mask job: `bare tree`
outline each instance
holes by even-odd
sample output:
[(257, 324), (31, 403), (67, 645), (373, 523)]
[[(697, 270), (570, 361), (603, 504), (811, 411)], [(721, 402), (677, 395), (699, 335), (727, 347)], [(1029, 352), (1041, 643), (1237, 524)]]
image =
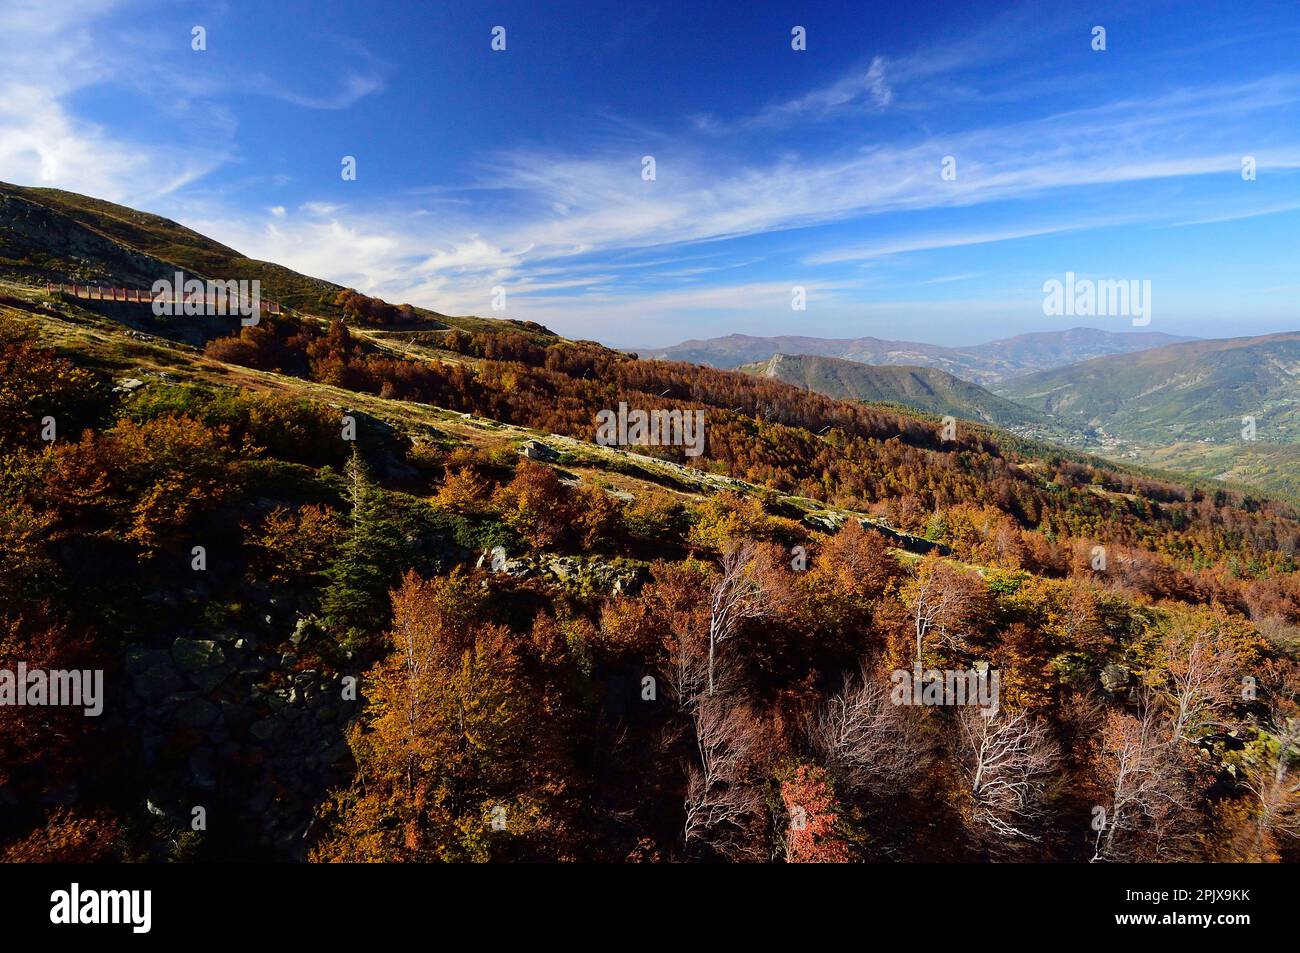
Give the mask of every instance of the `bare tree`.
[(963, 623), (974, 613), (983, 599), (982, 584), (974, 575), (946, 564), (937, 557), (927, 557), (920, 565), (911, 593), (912, 601), (912, 619), (916, 641), (915, 660), (922, 660), (925, 642), (931, 632), (936, 632), (944, 639), (948, 638), (950, 629)]
[(745, 673), (743, 660), (730, 653), (720, 653), (710, 660), (707, 641), (702, 632), (684, 627), (683, 631), (673, 631), (667, 641), (668, 653), (668, 666), (664, 673), (666, 682), (680, 709), (693, 719), (702, 700), (709, 696), (710, 683), (713, 688), (713, 697), (734, 697), (742, 688)]
[(766, 812), (762, 786), (751, 779), (750, 774), (761, 753), (762, 724), (749, 707), (710, 697), (701, 700), (693, 722), (699, 763), (688, 766), (688, 784), (685, 802), (684, 842), (688, 849), (704, 844), (731, 860), (762, 860), (765, 855), (761, 835), (766, 823)]
[(1190, 797), (1182, 765), (1177, 756), (1174, 743), (1151, 700), (1143, 697), (1137, 716), (1117, 711), (1108, 712), (1102, 729), (1101, 776), (1110, 795), (1110, 804), (1100, 806), (1106, 811), (1104, 822), (1097, 831), (1093, 861), (1131, 861), (1167, 855), (1178, 847), (1172, 838), (1190, 807)]
[(864, 662), (858, 674), (846, 673), (841, 690), (829, 698), (809, 719), (808, 734), (810, 743), (834, 776), (849, 787), (882, 795), (900, 792), (925, 767), (928, 751), (918, 718), (913, 710), (892, 704), (884, 675), (871, 672)]
[(715, 666), (719, 647), (733, 636), (746, 621), (767, 617), (775, 612), (779, 599), (773, 577), (774, 567), (752, 542), (728, 545), (721, 562), (722, 575), (710, 590), (710, 614), (707, 649), (707, 695), (715, 693)]
[(1040, 837), (1036, 830), (1047, 816), (1052, 790), (1060, 763), (1060, 750), (1045, 723), (1023, 711), (1012, 711), (1004, 707), (991, 714), (987, 709), (964, 707), (958, 719), (960, 764), (969, 797), (970, 815), (977, 836), (1002, 841), (1037, 841)]
[(1181, 632), (1171, 632), (1164, 641), (1168, 662), (1169, 684), (1163, 695), (1171, 709), (1171, 740), (1176, 742), (1193, 738), (1204, 728), (1223, 725), (1221, 719), (1232, 703), (1239, 685), (1237, 656), (1223, 640), (1214, 638), (1213, 634), (1199, 628), (1190, 637)]
[[(683, 840), (688, 852), (706, 849), (732, 860), (764, 859), (763, 834), (766, 829), (766, 809), (763, 788), (752, 775), (766, 747), (760, 743), (765, 723), (743, 701), (745, 661), (735, 653), (719, 651), (747, 620), (763, 617), (776, 610), (777, 598), (771, 559), (751, 543), (728, 546), (722, 561), (722, 575), (708, 590), (708, 626), (690, 612), (671, 627), (665, 678), (685, 719), (684, 727), (695, 749), (687, 764)], [(682, 738), (674, 729), (669, 744)]]
[(681, 709), (689, 713), (693, 712), (706, 687), (708, 677), (706, 652), (698, 635), (689, 630), (679, 631), (673, 630), (666, 640), (668, 651), (668, 663), (664, 673), (665, 681)]

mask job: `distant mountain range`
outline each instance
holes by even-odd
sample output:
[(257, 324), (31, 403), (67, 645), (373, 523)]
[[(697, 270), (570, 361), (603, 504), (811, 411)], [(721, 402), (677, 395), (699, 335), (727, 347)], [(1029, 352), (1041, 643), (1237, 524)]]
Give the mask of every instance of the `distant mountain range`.
[[(1137, 351), (1109, 355), (992, 383), (987, 389), (936, 367), (868, 364), (817, 355), (777, 355), (738, 367), (744, 372), (776, 379), (834, 398), (898, 405), (935, 414), (980, 421), (1027, 436), (1171, 471), (1256, 485), (1271, 491), (1300, 496), (1300, 331), (1230, 339), (1178, 341)], [(1026, 362), (1053, 359), (1071, 350), (1060, 346), (1063, 338), (1072, 338), (1076, 347), (1104, 345), (1107, 338), (1139, 337), (1079, 329), (1058, 334), (1028, 335), (1002, 342), (1006, 352)], [(1146, 341), (1166, 335), (1141, 335)]]
[(768, 360), (777, 354), (830, 357), (870, 364), (937, 368), (971, 383), (989, 385), (1029, 373), (1061, 367), (1108, 355), (1128, 353), (1195, 339), (1156, 332), (1112, 331), (1081, 327), (1058, 331), (1035, 332), (968, 347), (952, 347), (914, 342), (884, 340), (872, 337), (839, 339), (799, 336), (760, 337), (740, 334), (701, 340), (690, 340), (665, 348), (634, 348), (641, 357), (685, 361), (726, 369)]
[(899, 365), (882, 366), (813, 355), (790, 355), (778, 354), (767, 360), (744, 365), (737, 369), (744, 372), (789, 383), (833, 398), (881, 403), (894, 403), (941, 416), (947, 415), (976, 420), (1004, 428), (1049, 425), (1046, 416), (936, 368)]
[(1244, 417), (1254, 417), (1257, 437), (1270, 442), (1300, 442), (1300, 332), (1180, 343), (1135, 353), (1111, 356), (1012, 379), (993, 388), (998, 394), (1052, 416), (1071, 427), (1099, 427), (1116, 436), (1154, 443), (1208, 438), (1217, 441), (1240, 441)]
[(1273, 491), (1300, 495), (1300, 332), (1181, 343), (1130, 354), (1110, 356), (1010, 380), (993, 388), (998, 394), (1048, 416), (1057, 431), (1071, 431), (1083, 435), (1074, 443), (1088, 450), (1178, 472), (1253, 484)]

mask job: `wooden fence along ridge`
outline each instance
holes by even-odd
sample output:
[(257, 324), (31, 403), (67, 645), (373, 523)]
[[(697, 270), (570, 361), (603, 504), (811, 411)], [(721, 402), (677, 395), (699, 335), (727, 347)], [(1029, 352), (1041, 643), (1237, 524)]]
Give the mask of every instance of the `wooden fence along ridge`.
[[(209, 306), (215, 309), (218, 297), (205, 293), (201, 295), (193, 292), (177, 294), (156, 296), (152, 291), (91, 285), (65, 284), (46, 283), (46, 293), (66, 295), (87, 300), (102, 300), (151, 304), (158, 299), (169, 302), (174, 306), (184, 307), (186, 302), (202, 300), (205, 308)], [(262, 312), (275, 315), (284, 314), (282, 307), (278, 302), (263, 298), (260, 302)], [(228, 301), (227, 306), (234, 304)]]

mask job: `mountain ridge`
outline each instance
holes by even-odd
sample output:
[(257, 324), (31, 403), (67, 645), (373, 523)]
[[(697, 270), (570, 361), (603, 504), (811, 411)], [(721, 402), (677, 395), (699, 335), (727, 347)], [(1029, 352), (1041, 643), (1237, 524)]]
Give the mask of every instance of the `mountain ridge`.
[(877, 403), (898, 404), (930, 414), (971, 419), (1003, 428), (1033, 425), (1048, 426), (1047, 417), (937, 368), (903, 365), (868, 365), (857, 362), (814, 355), (793, 355), (777, 354), (767, 361), (743, 365), (738, 370), (758, 376), (784, 381), (832, 398)]
[(737, 333), (709, 339), (692, 339), (668, 347), (627, 349), (649, 358), (686, 360), (726, 369), (769, 359), (777, 353), (836, 358), (871, 365), (901, 365), (934, 367), (981, 386), (1023, 375), (1114, 353), (1123, 353), (1196, 339), (1156, 332), (1134, 331), (1116, 332), (1082, 326), (1058, 331), (1033, 332), (971, 346), (957, 347), (870, 337), (831, 338), (791, 335), (763, 337)]
[(1280, 424), (1274, 438), (1300, 439), (1300, 331), (1177, 343), (1130, 354), (1107, 356), (1022, 377), (994, 387), (996, 393), (1079, 425), (1101, 425), (1116, 433), (1147, 440), (1228, 439), (1242, 427), (1242, 416), (1255, 416), (1257, 425), (1268, 419)]
[[(199, 279), (243, 279), (260, 281), (263, 294), (289, 308), (329, 319), (344, 315), (338, 296), (350, 290), (333, 282), (301, 274), (278, 264), (254, 259), (170, 219), (95, 198), (57, 189), (26, 187), (0, 181), (0, 278), (38, 283), (62, 281), (148, 289), (158, 277), (170, 277), (177, 269)], [(510, 327), (531, 335), (552, 333), (534, 322), (443, 314), (423, 307), (406, 305), (404, 314), (417, 323), (456, 327), (467, 331)]]

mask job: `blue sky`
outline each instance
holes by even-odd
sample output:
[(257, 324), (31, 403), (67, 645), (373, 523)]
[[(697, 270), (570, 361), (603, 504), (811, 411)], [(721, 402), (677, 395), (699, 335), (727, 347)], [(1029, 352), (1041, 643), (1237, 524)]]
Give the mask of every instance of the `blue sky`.
[[(1127, 330), (1127, 319), (1045, 317), (1042, 284), (1071, 270), (1081, 277), (1152, 281), (1151, 330), (1221, 337), (1300, 328), (1300, 3), (1025, 4), (520, 2), (516, 3), (162, 3), (145, 0), (0, 0), (0, 180), (82, 191), (172, 217), (246, 253), (388, 298), (451, 313), (492, 314), (492, 288), (506, 289), (506, 316), (538, 320), (564, 334), (626, 347), (731, 333), (885, 337), (957, 345), (1078, 324)], [(806, 288), (807, 310), (791, 310), (791, 287)], [(193, 26), (206, 28), (207, 51), (190, 49)], [(806, 27), (807, 50), (791, 50), (793, 26)], [(506, 50), (491, 50), (492, 27), (505, 26)], [(342, 157), (356, 157), (356, 181), (341, 178)], [(1257, 180), (1241, 178), (1245, 155), (1256, 157)], [(1106, 51), (1090, 48), (1096, 25), (1106, 28)], [(940, 177), (944, 155), (956, 158), (956, 179)], [(642, 178), (645, 155), (655, 157), (655, 181)]]

